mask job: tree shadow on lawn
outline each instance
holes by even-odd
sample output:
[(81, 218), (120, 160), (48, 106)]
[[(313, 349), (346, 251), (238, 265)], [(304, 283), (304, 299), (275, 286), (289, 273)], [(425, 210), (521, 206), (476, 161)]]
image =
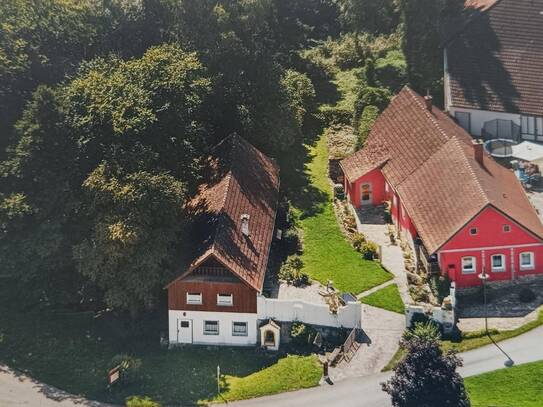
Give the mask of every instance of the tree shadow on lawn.
[[(126, 328), (132, 325), (129, 320), (109, 314), (98, 318), (88, 313), (56, 314), (40, 311), (26, 313), (4, 312), (5, 308), (0, 303), (0, 361), (40, 382), (48, 383), (41, 388), (33, 384), (37, 391), (41, 391), (49, 398), (56, 400), (70, 399), (76, 402), (80, 399), (74, 395), (110, 403), (124, 404), (126, 398), (133, 395), (147, 396), (165, 404), (195, 405), (199, 401), (214, 397), (216, 393), (216, 369), (219, 364), (224, 374), (243, 377), (275, 363), (281, 355), (260, 353), (254, 348), (236, 348), (193, 346), (169, 351), (159, 346), (160, 330), (165, 327), (158, 314), (151, 315), (138, 326), (132, 329)], [(140, 379), (132, 384), (118, 384), (109, 389), (107, 385), (107, 373), (111, 367), (111, 359), (118, 354), (126, 354), (141, 359)]]
[(323, 127), (313, 129), (315, 136), (307, 140), (308, 145), (302, 144), (293, 147), (278, 159), (281, 169), (281, 182), (283, 191), (294, 207), (301, 211), (300, 218), (310, 217), (323, 212), (325, 206), (329, 201), (329, 196), (313, 184), (307, 169), (308, 164), (313, 160), (314, 155), (310, 154), (309, 146), (314, 146)]

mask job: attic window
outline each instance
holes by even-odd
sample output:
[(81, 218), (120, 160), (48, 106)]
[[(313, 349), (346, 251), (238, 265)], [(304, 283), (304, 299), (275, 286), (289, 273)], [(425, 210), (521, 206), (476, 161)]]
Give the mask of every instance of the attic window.
[(470, 235), (477, 235), (478, 233), (478, 229), (476, 228), (470, 228), (470, 232), (469, 230)]
[(202, 304), (202, 294), (200, 293), (188, 293), (187, 291), (186, 298), (186, 303), (189, 304), (199, 305)]
[(217, 295), (217, 305), (222, 306), (232, 306), (233, 304), (233, 295), (231, 294), (226, 294), (220, 293), (218, 294)]
[(510, 225), (506, 225), (508, 224), (504, 225), (503, 226), (503, 232), (508, 233), (506, 232), (510, 232), (511, 228), (510, 230)]

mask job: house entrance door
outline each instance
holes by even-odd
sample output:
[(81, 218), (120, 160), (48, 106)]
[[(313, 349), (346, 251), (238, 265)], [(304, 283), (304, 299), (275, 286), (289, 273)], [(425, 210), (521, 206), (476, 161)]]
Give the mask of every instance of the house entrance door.
[(186, 319), (182, 319), (178, 321), (178, 343), (192, 343), (193, 339), (192, 320)]
[(361, 205), (365, 206), (366, 205), (371, 205), (372, 203), (372, 187), (370, 183), (365, 183), (361, 185), (361, 192), (360, 190), (361, 196)]

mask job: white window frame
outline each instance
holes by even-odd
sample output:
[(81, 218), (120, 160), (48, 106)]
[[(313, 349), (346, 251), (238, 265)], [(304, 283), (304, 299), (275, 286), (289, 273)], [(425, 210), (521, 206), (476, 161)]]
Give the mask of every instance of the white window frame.
[(202, 303), (202, 293), (195, 293), (187, 292), (186, 295), (186, 303), (189, 305), (201, 305)]
[[(206, 335), (219, 335), (220, 328), (219, 323), (219, 321), (209, 320), (204, 320), (203, 323), (203, 334)], [(217, 331), (211, 330), (206, 330), (206, 325), (209, 323), (216, 324), (217, 329), (215, 330)]]
[(508, 224), (504, 224), (502, 228), (502, 231), (505, 233), (509, 233), (511, 230), (511, 226)]
[[(506, 256), (503, 254), (498, 254), (500, 253), (491, 255), (491, 270), (494, 272), (504, 272), (506, 269)], [(496, 257), (500, 257), (501, 259), (501, 267), (495, 267), (494, 264), (494, 258)]]
[(233, 294), (219, 293), (217, 295), (217, 305), (220, 306), (233, 306)]
[(543, 119), (537, 116), (533, 116), (521, 115), (521, 134), (525, 136), (530, 136), (530, 139), (534, 139), (537, 137), (543, 137)]
[(470, 227), (469, 230), (469, 234), (472, 236), (478, 235), (478, 228), (476, 227)]
[[(466, 256), (461, 258), (461, 268), (462, 274), (473, 274), (477, 272), (477, 260), (475, 256)], [(469, 269), (466, 269), (465, 266), (464, 261), (468, 259), (471, 259), (473, 267)]]
[[(237, 321), (233, 321), (232, 324), (232, 336), (248, 336), (248, 322)], [(236, 332), (235, 329), (236, 324), (240, 324), (239, 325), (243, 324), (245, 327), (245, 331), (243, 332)]]
[[(535, 267), (535, 256), (533, 252), (521, 252), (519, 255), (519, 266), (520, 270), (524, 271), (525, 270), (533, 270)], [(529, 255), (530, 257), (530, 261), (531, 261), (529, 265), (523, 265), (522, 263), (522, 259), (523, 255)]]

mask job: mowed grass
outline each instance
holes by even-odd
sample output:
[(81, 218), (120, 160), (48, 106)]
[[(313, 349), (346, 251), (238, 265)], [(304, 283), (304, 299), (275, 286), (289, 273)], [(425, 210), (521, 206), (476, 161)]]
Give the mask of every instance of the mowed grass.
[[(218, 364), (224, 377), (229, 399), (244, 398), (317, 385), (321, 370), (315, 362), (315, 357), (288, 357), (284, 354), (263, 352), (256, 348), (192, 346), (183, 348), (168, 350), (159, 346), (159, 333), (163, 325), (154, 318), (149, 318), (133, 327), (131, 322), (109, 316), (96, 317), (90, 313), (57, 313), (38, 311), (23, 312), (9, 299), (7, 287), (0, 287), (0, 361), (5, 364), (38, 380), (71, 393), (95, 400), (123, 405), (126, 398), (133, 395), (147, 396), (166, 405), (196, 405), (217, 396), (217, 382), (216, 373)], [(141, 377), (136, 383), (115, 385), (110, 391), (107, 387), (107, 372), (111, 365), (111, 359), (118, 354), (128, 354), (141, 360)]]
[(471, 402), (472, 407), (538, 407), (543, 406), (543, 361), (539, 361), (483, 374), (465, 379), (465, 383)]
[(391, 284), (365, 297), (361, 298), (362, 303), (394, 312), (404, 314), (405, 310), (405, 307), (400, 295), (398, 288), (396, 284)]
[(354, 250), (346, 239), (339, 227), (333, 208), (331, 191), (327, 171), (328, 159), (326, 137), (320, 137), (315, 146), (310, 148), (309, 153), (312, 158), (307, 167), (307, 172), (314, 187), (318, 190), (321, 201), (317, 204), (317, 209), (308, 215), (299, 209), (300, 226), (303, 232), (303, 251), (304, 271), (312, 278), (324, 284), (329, 280), (333, 281), (335, 287), (342, 291), (348, 291), (356, 294), (381, 284), (391, 279), (392, 275), (383, 269), (379, 263), (362, 259), (361, 255)]
[(216, 397), (214, 401), (229, 401), (245, 399), (263, 396), (297, 389), (317, 386), (321, 377), (322, 369), (315, 355), (305, 356), (300, 356), (290, 355), (280, 360), (274, 365), (245, 377), (238, 377), (228, 375), (224, 376), (221, 386), (221, 397)]
[[(441, 341), (441, 347), (444, 352), (451, 350), (458, 352), (464, 352), (478, 348), (492, 343), (484, 331), (478, 331), (472, 332), (463, 333), (460, 341), (444, 340)], [(514, 330), (503, 330), (505, 331), (490, 330), (492, 338), (497, 342), (515, 337), (525, 333), (539, 326), (543, 325), (543, 310), (540, 310), (537, 319), (526, 324)], [(392, 370), (399, 362), (405, 354), (405, 350), (400, 347), (389, 363), (383, 368), (383, 371)]]

